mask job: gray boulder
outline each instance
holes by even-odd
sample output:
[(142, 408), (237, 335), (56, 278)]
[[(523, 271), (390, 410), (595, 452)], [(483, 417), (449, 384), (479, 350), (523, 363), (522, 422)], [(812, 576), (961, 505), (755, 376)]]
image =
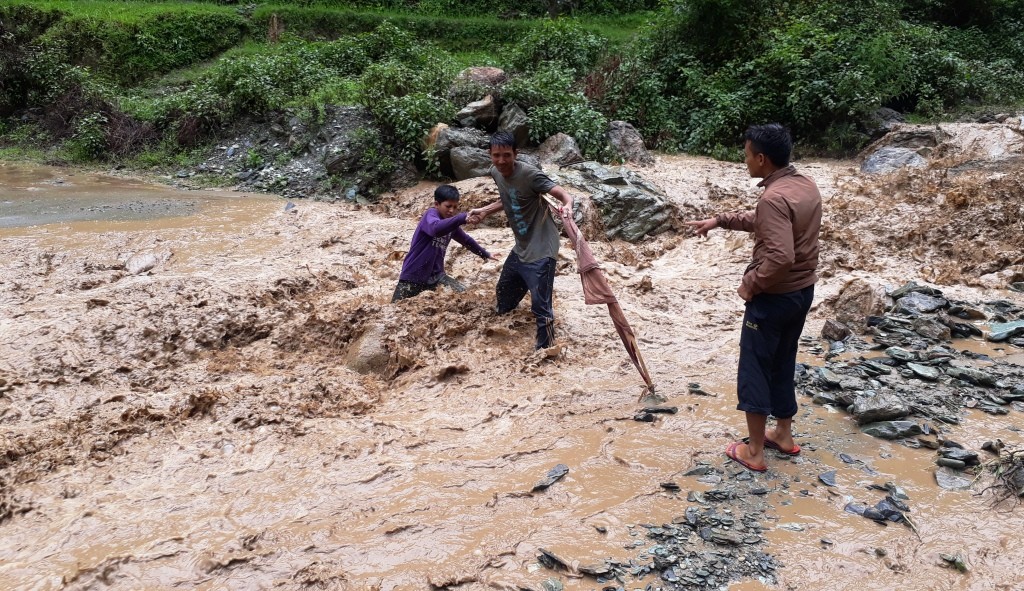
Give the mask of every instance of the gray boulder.
[(879, 149), (866, 158), (861, 166), (861, 172), (869, 174), (886, 174), (904, 168), (922, 168), (927, 166), (927, 161), (915, 151), (908, 148), (886, 146)]
[(514, 104), (507, 104), (502, 108), (498, 124), (498, 129), (507, 131), (511, 133), (515, 139), (517, 147), (521, 149), (529, 144), (529, 120), (526, 114), (521, 108)]
[(445, 126), (436, 134), (436, 139), (434, 143), (434, 149), (438, 159), (440, 172), (445, 176), (456, 178), (452, 161), (452, 150), (456, 148), (473, 148), (486, 151), (489, 144), (489, 136), (481, 130), (469, 128), (453, 128)]
[(625, 161), (634, 163), (643, 166), (653, 165), (655, 161), (654, 157), (649, 153), (639, 132), (630, 124), (624, 121), (612, 121), (609, 125), (608, 138), (614, 153)]
[(348, 368), (362, 374), (374, 373), (383, 374), (386, 370), (390, 359), (390, 355), (385, 343), (385, 333), (381, 327), (371, 327), (354, 341), (347, 349), (344, 362)]
[(591, 195), (591, 200), (597, 211), (606, 237), (610, 239), (620, 238), (632, 242), (638, 241), (645, 236), (659, 233), (671, 228), (676, 210), (662, 191), (625, 167), (606, 167), (590, 161), (564, 167), (559, 174), (561, 184), (572, 187)]
[(493, 129), (497, 126), (499, 113), (498, 106), (492, 95), (488, 94), (483, 99), (469, 103), (461, 110), (456, 114), (455, 119), (461, 127), (468, 128)]
[(557, 133), (544, 141), (538, 149), (537, 156), (542, 164), (551, 164), (562, 166), (577, 163), (583, 161), (583, 157), (579, 148), (575, 140), (570, 136), (563, 133)]
[(966, 476), (960, 472), (954, 469), (946, 467), (937, 467), (935, 474), (936, 483), (942, 488), (946, 490), (965, 490), (970, 488), (974, 480), (971, 476)]
[(910, 409), (897, 397), (893, 394), (873, 391), (866, 391), (856, 397), (850, 408), (850, 412), (858, 423), (862, 425), (883, 421), (888, 421), (905, 417), (910, 414)]
[(949, 307), (948, 301), (940, 297), (934, 297), (918, 292), (911, 292), (898, 299), (894, 311), (898, 313), (903, 313), (914, 315), (925, 313), (931, 313), (943, 308)]
[(455, 79), (456, 82), (471, 82), (491, 86), (496, 86), (505, 82), (508, 76), (504, 70), (496, 67), (471, 67), (460, 72)]

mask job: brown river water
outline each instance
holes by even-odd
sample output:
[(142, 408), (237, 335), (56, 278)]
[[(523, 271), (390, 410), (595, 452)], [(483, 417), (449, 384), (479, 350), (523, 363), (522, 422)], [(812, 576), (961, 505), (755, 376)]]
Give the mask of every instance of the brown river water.
[[(745, 429), (732, 386), (742, 309), (733, 293), (750, 246), (720, 233), (706, 241), (667, 235), (647, 245), (595, 243), (662, 397), (679, 411), (649, 423), (633, 421), (643, 389), (602, 307), (585, 307), (570, 258), (560, 263), (555, 296), (563, 350), (556, 359), (530, 354), (532, 323), (526, 305), (508, 318), (489, 313), (498, 267), (452, 247), (448, 269), (471, 287), (467, 294), (428, 294), (393, 306), (389, 301), (404, 250), (429, 187), (394, 196), (412, 213), (304, 202), (288, 213), (281, 198), (209, 191), (184, 191), (101, 174), (6, 164), (0, 176), (0, 387), (0, 422), (0, 589), (539, 589), (544, 580), (560, 576), (566, 589), (602, 589), (594, 579), (550, 571), (536, 561), (539, 547), (581, 565), (636, 557), (642, 523), (665, 524), (686, 511), (687, 493), (712, 487), (682, 474), (701, 460), (736, 475), (741, 470), (721, 453)], [(795, 429), (805, 452), (796, 458), (769, 456), (769, 472), (754, 479), (768, 489), (765, 550), (781, 562), (776, 585), (752, 579), (729, 582), (727, 590), (793, 589), (1024, 590), (1023, 508), (995, 507), (981, 489), (945, 492), (934, 483), (934, 453), (862, 435), (848, 415), (802, 400)], [(1023, 445), (1024, 416), (969, 412), (944, 434), (972, 449), (997, 436), (1012, 448)], [(906, 490), (917, 533), (902, 525), (881, 526), (842, 510), (847, 501), (877, 501), (867, 485), (892, 481)], [(666, 156), (661, 183), (682, 193), (688, 173), (745, 183), (734, 165)], [(386, 370), (357, 374), (349, 362), (369, 335), (393, 345)], [(891, 286), (913, 276), (916, 263), (894, 261), (888, 274), (852, 273)], [(828, 199), (849, 164), (814, 163)], [(499, 227), (472, 230), (491, 251), (507, 252), (511, 236)], [(955, 344), (1021, 364), (1021, 352), (971, 340)], [(528, 491), (559, 462), (569, 467), (569, 474), (541, 494)], [(846, 270), (821, 280), (818, 301), (836, 293), (851, 274)], [(122, 263), (142, 253), (159, 261), (152, 270), (132, 276)], [(951, 285), (959, 297), (979, 300), (1008, 294)], [(829, 311), (817, 305), (804, 334), (816, 336)], [(964, 556), (967, 573), (945, 567), (940, 553)], [(823, 487), (816, 475), (836, 469), (837, 487)], [(624, 584), (630, 590), (660, 583), (650, 577)], [(802, 352), (801, 362), (821, 366), (822, 358)], [(712, 396), (688, 394), (694, 381)], [(680, 484), (680, 493), (660, 487), (669, 480)]]

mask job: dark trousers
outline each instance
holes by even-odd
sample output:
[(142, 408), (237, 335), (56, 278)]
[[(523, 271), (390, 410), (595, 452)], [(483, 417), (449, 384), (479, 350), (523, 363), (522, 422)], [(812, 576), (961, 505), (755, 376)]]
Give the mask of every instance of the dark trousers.
[(555, 258), (546, 258), (530, 263), (523, 263), (515, 252), (511, 252), (507, 257), (496, 287), (497, 304), (496, 308), (497, 314), (505, 314), (516, 308), (527, 292), (531, 293), (531, 310), (535, 317), (537, 325), (535, 345), (536, 349), (551, 347), (554, 342), (553, 284), (555, 273)]
[(402, 299), (413, 297), (425, 291), (435, 291), (438, 285), (444, 285), (459, 293), (466, 291), (466, 287), (458, 281), (446, 275), (442, 275), (440, 279), (433, 283), (419, 283), (400, 280), (396, 286), (393, 296), (392, 303), (396, 302)]
[(740, 353), (737, 378), (738, 410), (785, 419), (793, 417), (797, 411), (794, 382), (795, 365), (799, 339), (813, 299), (814, 289), (813, 285), (800, 290), (783, 294), (759, 294), (746, 304), (740, 343)]

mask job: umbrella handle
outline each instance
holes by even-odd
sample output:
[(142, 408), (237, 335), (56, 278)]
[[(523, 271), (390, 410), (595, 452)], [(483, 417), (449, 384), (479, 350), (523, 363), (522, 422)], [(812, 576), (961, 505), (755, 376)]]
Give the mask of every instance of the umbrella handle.
[(560, 203), (553, 198), (550, 194), (546, 193), (542, 193), (541, 196), (547, 203), (550, 206), (557, 210), (561, 205)]

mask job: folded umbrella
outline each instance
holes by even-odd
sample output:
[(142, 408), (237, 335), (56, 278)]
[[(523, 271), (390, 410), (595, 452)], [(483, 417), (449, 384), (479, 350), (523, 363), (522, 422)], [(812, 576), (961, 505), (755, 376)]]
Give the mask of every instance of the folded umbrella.
[[(571, 212), (566, 208), (560, 216), (563, 224), (563, 230), (576, 251), (578, 271), (581, 276), (585, 303), (589, 305), (598, 304), (606, 304), (616, 330), (631, 360), (646, 384), (650, 394), (654, 394), (654, 386), (638, 347), (636, 338), (590, 247), (572, 218)], [(559, 212), (560, 204), (547, 194), (542, 195), (555, 212)]]

